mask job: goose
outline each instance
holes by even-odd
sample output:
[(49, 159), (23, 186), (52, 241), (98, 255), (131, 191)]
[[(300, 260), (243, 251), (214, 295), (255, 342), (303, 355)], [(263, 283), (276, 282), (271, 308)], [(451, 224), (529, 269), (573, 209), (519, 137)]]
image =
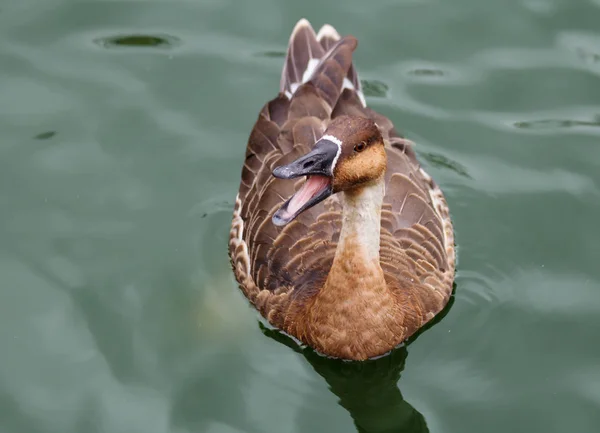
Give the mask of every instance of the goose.
[(332, 25), (325, 24), (317, 33), (306, 19), (300, 19), (291, 33), (282, 72), (278, 95), (263, 106), (248, 138), (238, 193), (235, 199), (229, 239), (229, 257), (234, 276), (244, 296), (272, 326), (326, 357), (358, 362), (383, 356), (403, 343), (439, 313), (450, 300), (455, 273), (454, 231), (447, 202), (440, 188), (418, 162), (413, 143), (400, 135), (388, 118), (368, 107), (352, 59), (358, 40), (350, 34), (342, 38)]

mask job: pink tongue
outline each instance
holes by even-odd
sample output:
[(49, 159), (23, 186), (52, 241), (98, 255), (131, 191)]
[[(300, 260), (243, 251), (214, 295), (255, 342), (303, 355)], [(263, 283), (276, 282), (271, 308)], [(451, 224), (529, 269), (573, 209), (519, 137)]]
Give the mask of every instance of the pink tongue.
[(329, 184), (329, 177), (317, 175), (311, 175), (302, 186), (298, 192), (297, 191), (287, 206), (287, 214), (294, 214), (314, 196)]

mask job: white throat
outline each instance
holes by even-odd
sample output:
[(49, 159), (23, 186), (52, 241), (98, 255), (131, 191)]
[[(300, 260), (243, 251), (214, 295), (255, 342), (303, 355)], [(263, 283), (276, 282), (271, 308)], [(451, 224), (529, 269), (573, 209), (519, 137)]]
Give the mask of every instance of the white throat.
[(343, 252), (349, 245), (349, 238), (355, 241), (358, 245), (365, 260), (370, 261), (375, 260), (379, 261), (381, 217), (381, 210), (385, 189), (384, 177), (382, 175), (379, 180), (369, 185), (362, 187), (356, 191), (342, 193), (343, 213), (342, 227), (336, 255)]

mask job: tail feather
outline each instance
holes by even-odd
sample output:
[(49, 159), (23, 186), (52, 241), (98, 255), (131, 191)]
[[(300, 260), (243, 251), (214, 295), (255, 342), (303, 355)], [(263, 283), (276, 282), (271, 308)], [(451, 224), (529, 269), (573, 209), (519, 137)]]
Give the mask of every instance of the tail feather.
[(319, 62), (312, 74), (308, 82), (314, 86), (319, 91), (320, 95), (329, 105), (333, 109), (337, 102), (344, 88), (344, 84), (348, 81), (347, 74), (352, 63), (352, 54), (357, 45), (357, 40), (351, 36), (346, 36), (338, 41), (326, 54)]
[[(317, 34), (317, 39), (326, 51), (330, 49), (335, 43), (341, 39), (339, 34), (334, 27), (328, 24), (324, 24)], [(349, 80), (344, 82), (344, 88), (348, 88), (356, 91), (363, 105), (366, 106), (366, 102), (364, 98), (360, 81), (353, 63), (348, 71), (347, 78)]]
[(280, 90), (290, 97), (296, 91), (298, 86), (307, 80), (306, 73), (313, 69), (326, 52), (317, 40), (317, 37), (310, 23), (305, 19), (301, 19), (294, 28), (289, 39), (288, 48), (281, 79)]
[(341, 37), (334, 27), (328, 24), (324, 24), (321, 28), (317, 34), (316, 38), (318, 42), (322, 45), (326, 52), (341, 39)]
[[(349, 89), (357, 93), (362, 105), (366, 107), (366, 103), (358, 75), (352, 62), (352, 52), (356, 46), (356, 40), (352, 37), (341, 38), (339, 34), (334, 27), (328, 24), (323, 25), (316, 35), (308, 20), (304, 19), (299, 20), (291, 34), (281, 79), (280, 91), (286, 94), (288, 98), (292, 97), (301, 84), (311, 81), (319, 87), (325, 87), (331, 103), (335, 104), (336, 101), (331, 99), (335, 94), (339, 95), (344, 89)], [(338, 81), (336, 71), (332, 70), (331, 61), (338, 51), (345, 52), (348, 57), (342, 65), (343, 71), (341, 85)], [(329, 69), (325, 75), (331, 83), (326, 83), (317, 79), (318, 75)], [(337, 46), (343, 39), (345, 47)], [(346, 52), (349, 46), (350, 51)], [(325, 67), (328, 62), (329, 67)], [(339, 63), (336, 59), (335, 63)]]

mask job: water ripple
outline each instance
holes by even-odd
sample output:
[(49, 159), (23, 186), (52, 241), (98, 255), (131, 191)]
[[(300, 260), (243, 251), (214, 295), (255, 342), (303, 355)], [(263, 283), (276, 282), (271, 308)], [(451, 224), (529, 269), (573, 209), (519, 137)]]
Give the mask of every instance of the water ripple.
[(477, 181), (474, 185), (477, 190), (486, 192), (490, 194), (503, 194), (518, 195), (546, 193), (565, 193), (577, 196), (598, 197), (600, 193), (594, 180), (584, 173), (572, 172), (561, 167), (549, 168), (542, 170), (501, 161), (496, 159), (470, 155), (461, 155), (460, 159), (468, 168), (470, 175)]
[(56, 135), (58, 133), (55, 131), (45, 131), (34, 136), (34, 139), (39, 140), (46, 140), (50, 139)]
[(411, 71), (409, 71), (409, 74), (417, 76), (433, 77), (437, 77), (445, 75), (444, 71), (440, 70), (441, 69), (425, 68), (418, 68)]
[(258, 57), (275, 58), (283, 58), (286, 56), (286, 52), (284, 51), (270, 50), (266, 51), (261, 51), (254, 54)]
[(361, 80), (361, 84), (363, 91), (364, 95), (368, 97), (378, 97), (383, 98), (387, 97), (389, 86), (383, 82), (378, 80)]
[(531, 113), (518, 113), (498, 112), (494, 113), (479, 111), (472, 111), (468, 114), (471, 118), (494, 129), (499, 129), (510, 130), (517, 133), (536, 134), (540, 134), (577, 132), (579, 134), (598, 135), (600, 124), (600, 107), (596, 106), (572, 106), (565, 109), (551, 110), (538, 110), (535, 114)]
[(557, 119), (544, 119), (529, 121), (519, 121), (514, 123), (514, 126), (521, 129), (539, 129), (544, 130), (544, 129), (567, 128), (571, 128), (583, 126), (584, 127), (600, 127), (600, 114), (594, 120), (590, 121), (583, 120)]
[(600, 46), (600, 37), (598, 34), (585, 32), (562, 32), (557, 35), (557, 45), (575, 54), (579, 60), (588, 65), (594, 67), (600, 63), (600, 51), (598, 47)]
[(94, 39), (94, 43), (104, 48), (111, 49), (128, 49), (133, 47), (138, 48), (151, 48), (170, 49), (180, 44), (181, 40), (175, 36), (163, 34), (121, 34), (119, 35), (106, 36)]
[(420, 156), (432, 165), (437, 168), (443, 168), (448, 169), (464, 177), (468, 178), (472, 178), (467, 171), (466, 167), (459, 163), (441, 154), (437, 153), (428, 152), (426, 153), (420, 153), (419, 156)]

